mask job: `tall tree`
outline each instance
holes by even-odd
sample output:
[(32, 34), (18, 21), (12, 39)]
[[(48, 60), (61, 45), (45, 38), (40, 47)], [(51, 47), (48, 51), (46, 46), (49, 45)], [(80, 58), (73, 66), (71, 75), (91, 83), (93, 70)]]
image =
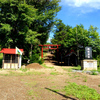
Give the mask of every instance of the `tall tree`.
[[(67, 26), (63, 23), (62, 22), (60, 19), (56, 24), (56, 29), (54, 35), (54, 36), (51, 42), (55, 44), (59, 44), (64, 45), (62, 46), (68, 49), (73, 48), (77, 53), (77, 55), (79, 51), (78, 51), (79, 49), (83, 47), (84, 48), (80, 50), (80, 51), (82, 50), (81, 56), (82, 55), (84, 55), (84, 49), (86, 46), (91, 46), (93, 51), (93, 57), (96, 58), (100, 51), (100, 37), (97, 31), (97, 27), (93, 27), (92, 24), (89, 29), (89, 30), (84, 29), (84, 27), (81, 23), (81, 25), (76, 25), (76, 27), (73, 27), (73, 28), (67, 25)], [(81, 58), (85, 57), (83, 56), (84, 57), (79, 57)]]
[(51, 41), (52, 43), (57, 44), (61, 44), (65, 47), (69, 47), (72, 46), (75, 41), (75, 38), (73, 37), (75, 37), (73, 33), (72, 26), (71, 28), (68, 24), (67, 27), (64, 23), (63, 24), (61, 20), (58, 20), (56, 24), (56, 29), (54, 35), (54, 37)]
[(42, 35), (38, 37), (41, 43), (42, 44), (46, 43), (47, 40), (49, 35), (48, 33), (50, 32), (52, 27), (53, 27), (55, 20), (55, 16), (56, 18), (57, 13), (61, 8), (59, 5), (60, 0), (40, 0), (36, 1), (38, 0), (34, 0), (30, 2), (33, 6), (34, 5), (35, 8), (38, 9), (37, 13), (38, 17), (37, 18), (32, 25), (33, 28), (34, 26), (34, 30), (38, 31), (37, 32), (42, 34)]
[(88, 31), (90, 41), (89, 44), (89, 46), (91, 46), (93, 50), (93, 54), (94, 58), (96, 58), (98, 54), (99, 56), (100, 52), (100, 37), (97, 31), (98, 28), (97, 27), (93, 27), (91, 24)]
[(53, 25), (55, 20), (54, 19), (54, 18), (61, 7), (59, 5), (59, 1), (61, 0), (0, 0), (0, 43), (1, 47), (6, 47), (15, 48), (13, 47), (18, 46), (20, 48), (24, 48), (24, 49), (26, 53), (24, 54), (29, 54), (30, 50), (32, 55), (32, 50), (36, 49), (35, 48), (34, 46), (40, 44), (38, 43), (44, 44), (46, 41), (48, 37), (49, 32)]

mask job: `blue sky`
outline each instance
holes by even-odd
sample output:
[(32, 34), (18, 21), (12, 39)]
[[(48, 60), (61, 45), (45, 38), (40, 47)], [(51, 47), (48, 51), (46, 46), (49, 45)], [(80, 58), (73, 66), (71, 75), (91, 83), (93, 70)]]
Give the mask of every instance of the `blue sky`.
[[(97, 30), (100, 36), (100, 0), (61, 0), (60, 5), (61, 7), (62, 5), (62, 7), (61, 11), (58, 12), (57, 17), (57, 18), (62, 20), (62, 21), (65, 25), (69, 25), (73, 27), (75, 27), (78, 23), (78, 25), (83, 24), (85, 29), (89, 29), (90, 25), (94, 25), (93, 26), (98, 28), (98, 30)], [(53, 33), (51, 33), (50, 36), (51, 39), (53, 37)]]

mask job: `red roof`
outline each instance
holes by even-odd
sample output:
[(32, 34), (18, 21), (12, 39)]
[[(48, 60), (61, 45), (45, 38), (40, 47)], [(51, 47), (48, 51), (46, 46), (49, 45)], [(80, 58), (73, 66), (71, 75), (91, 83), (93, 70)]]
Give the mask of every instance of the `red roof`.
[(74, 50), (73, 49), (70, 51), (71, 52), (64, 56), (66, 57), (71, 55), (74, 54), (77, 56)]
[[(3, 48), (0, 52), (0, 53), (9, 54), (16, 54), (16, 49)], [(23, 49), (19, 49), (22, 51), (23, 53)]]

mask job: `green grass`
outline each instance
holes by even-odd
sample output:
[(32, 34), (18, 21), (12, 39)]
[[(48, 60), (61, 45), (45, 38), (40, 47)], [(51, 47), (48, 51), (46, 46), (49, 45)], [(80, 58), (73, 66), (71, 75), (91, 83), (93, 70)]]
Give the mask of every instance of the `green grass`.
[(51, 76), (47, 76), (49, 77), (46, 77), (46, 79), (53, 79), (55, 77)]
[(100, 100), (100, 94), (98, 94), (96, 90), (88, 87), (84, 85), (77, 85), (76, 83), (72, 83), (68, 82), (68, 85), (64, 87), (64, 91), (65, 91), (67, 96), (74, 96), (78, 98), (80, 100)]
[(100, 84), (97, 86), (100, 87)]
[(63, 68), (63, 70), (70, 72), (72, 72), (72, 68)]
[(79, 75), (75, 75), (74, 78), (81, 77)]
[(83, 82), (87, 82), (87, 77), (86, 76), (82, 76)]
[(81, 70), (81, 66), (79, 64), (78, 66), (71, 68), (63, 68), (63, 70), (65, 70), (69, 72), (72, 72), (72, 70)]
[(98, 67), (97, 71), (100, 73), (100, 67)]
[(54, 67), (49, 67), (44, 64), (42, 64), (43, 67), (51, 69), (54, 69)]
[(22, 72), (20, 73), (15, 71), (15, 72), (10, 70), (7, 74), (0, 74), (2, 76), (23, 76), (36, 75), (40, 75), (44, 74), (44, 72), (40, 72), (34, 71), (30, 72), (32, 71), (28, 72)]
[(34, 87), (37, 83), (36, 81), (32, 82), (26, 82), (25, 85), (30, 87), (30, 88)]
[(50, 88), (56, 88), (58, 86), (53, 86)]
[(87, 82), (87, 79), (82, 80), (85, 82)]
[(54, 89), (55, 92), (59, 92), (61, 90), (58, 89)]
[(52, 72), (49, 74), (54, 75), (59, 75), (61, 73), (57, 72)]
[(27, 92), (29, 96), (30, 96), (34, 95), (34, 91), (32, 90), (28, 90), (28, 92)]
[(4, 69), (0, 68), (0, 72), (1, 71)]
[(81, 70), (81, 66), (79, 65), (77, 66), (72, 68), (72, 69), (77, 70)]
[(96, 73), (96, 70), (94, 70), (90, 72), (92, 72), (91, 76), (92, 75), (98, 75), (98, 73)]
[(28, 95), (32, 97), (30, 98), (31, 97), (28, 98), (26, 99), (30, 100), (34, 100), (34, 95), (35, 97), (34, 93), (36, 93), (32, 90), (28, 90), (27, 93)]
[(29, 96), (32, 96), (31, 100), (34, 99), (34, 96), (39, 97), (39, 96), (36, 92), (31, 89), (32, 90), (28, 90), (27, 93)]
[(21, 68), (20, 69), (22, 72), (26, 72), (28, 69), (27, 68), (23, 69), (25, 68)]
[[(53, 89), (54, 92), (59, 92), (61, 90), (57, 89)], [(48, 87), (47, 90), (49, 90)]]

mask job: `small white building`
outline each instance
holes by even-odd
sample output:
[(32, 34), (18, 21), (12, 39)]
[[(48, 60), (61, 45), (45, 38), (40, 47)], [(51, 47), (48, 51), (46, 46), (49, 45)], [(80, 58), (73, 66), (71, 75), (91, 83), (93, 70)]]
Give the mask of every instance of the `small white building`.
[[(22, 55), (20, 55), (16, 53), (16, 49), (3, 48), (0, 52), (1, 53), (3, 53), (2, 68), (5, 69), (16, 69), (21, 68), (21, 65)], [(22, 52), (20, 53), (23, 53), (23, 49), (18, 49)]]

